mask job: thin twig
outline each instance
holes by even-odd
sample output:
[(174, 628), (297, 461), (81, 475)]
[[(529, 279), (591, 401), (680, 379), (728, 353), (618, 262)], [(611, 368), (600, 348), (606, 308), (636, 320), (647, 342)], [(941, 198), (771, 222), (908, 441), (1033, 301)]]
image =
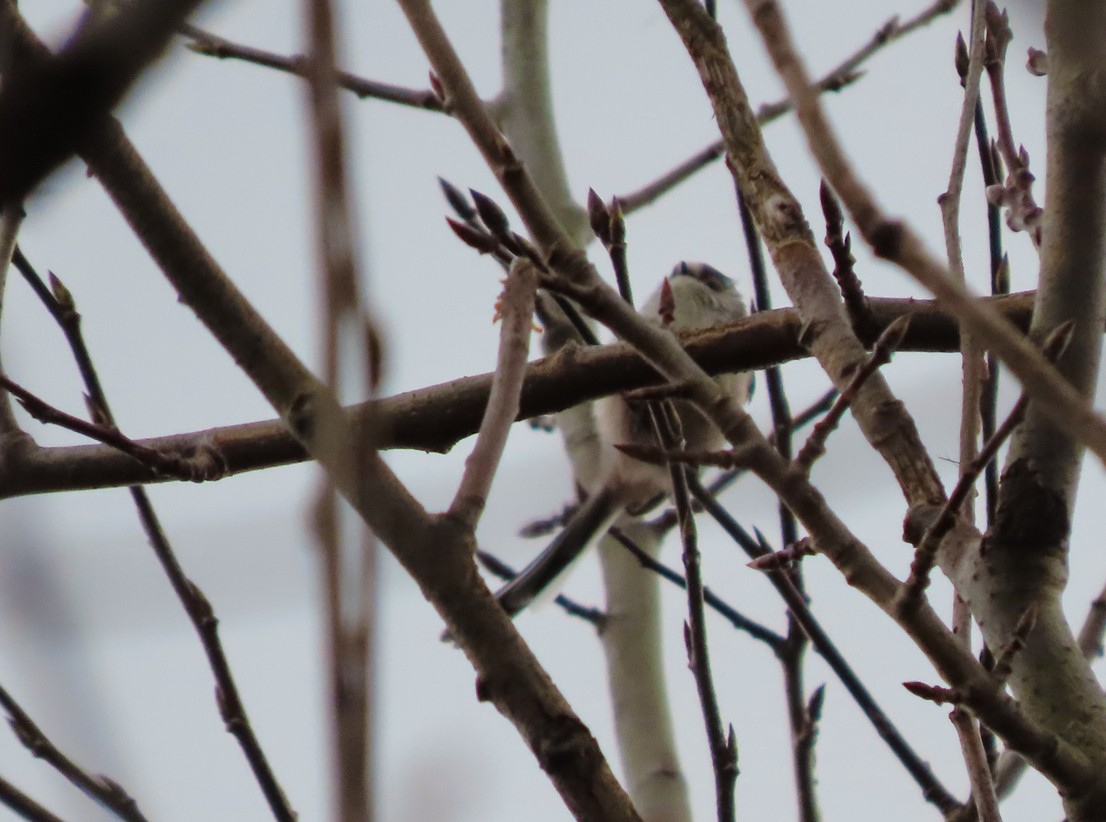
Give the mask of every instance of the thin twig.
[(9, 724), (19, 741), (37, 758), (41, 758), (85, 794), (102, 805), (120, 818), (132, 822), (146, 822), (146, 818), (139, 809), (136, 802), (121, 785), (105, 776), (92, 776), (87, 773), (56, 747), (5, 688), (0, 685), (0, 706), (7, 712)]
[(54, 424), (114, 448), (141, 463), (154, 473), (167, 477), (198, 482), (221, 477), (222, 473), (217, 460), (205, 459), (203, 454), (193, 457), (183, 457), (147, 447), (125, 436), (113, 424), (89, 422), (69, 414), (49, 404), (5, 375), (0, 374), (0, 387), (17, 398), (28, 413), (42, 424)]
[[(982, 74), (986, 28), (984, 17), (986, 9), (985, 0), (978, 0), (973, 5), (970, 33), (970, 47), (966, 47), (961, 36), (957, 41), (957, 66), (964, 92), (947, 188), (939, 198), (947, 259), (951, 275), (962, 282), (966, 282), (960, 233), (960, 208), (969, 144), (979, 98), (979, 82)], [(962, 393), (959, 450), (959, 464), (963, 470), (972, 463), (977, 453), (980, 422), (980, 408), (983, 371), (982, 352), (968, 328), (961, 329)], [(973, 489), (963, 505), (967, 521), (975, 523), (972, 503)]]
[[(307, 59), (301, 55), (286, 56), (235, 42), (186, 23), (178, 29), (179, 33), (189, 39), (188, 48), (197, 54), (222, 59), (238, 60), (305, 78), (308, 74)], [(351, 92), (361, 99), (371, 98), (435, 112), (444, 112), (442, 102), (431, 89), (413, 89), (371, 80), (345, 71), (337, 71), (336, 80), (339, 87)]]
[[(859, 69), (867, 60), (883, 48), (925, 25), (954, 8), (960, 0), (939, 0), (901, 25), (896, 18), (892, 18), (882, 25), (865, 44), (824, 75), (815, 85), (819, 93), (840, 91), (860, 79), (864, 75)], [(652, 203), (702, 169), (725, 154), (724, 142), (719, 140), (698, 152), (652, 182), (635, 191), (618, 197), (625, 213), (629, 214)], [(786, 97), (779, 101), (763, 104), (757, 110), (757, 121), (763, 126), (792, 111), (791, 99)]]
[(862, 386), (881, 367), (889, 362), (893, 353), (900, 346), (908, 328), (909, 320), (897, 320), (886, 328), (877, 340), (868, 359), (855, 373), (847, 386), (836, 399), (824, 418), (819, 421), (793, 462), (796, 468), (808, 475), (814, 463), (825, 452), (825, 445), (828, 438), (838, 425)]
[(64, 822), (61, 818), (46, 809), (36, 801), (21, 791), (11, 783), (0, 776), (0, 803), (7, 807), (24, 819), (30, 822)]
[[(277, 820), (293, 820), (295, 815), (288, 803), (250, 723), (217, 631), (218, 622), (211, 604), (196, 584), (187, 577), (164, 533), (151, 501), (143, 488), (133, 485), (129, 490), (148, 540), (171, 585), (198, 634), (216, 683), (218, 707), (226, 729), (236, 738)], [(116, 430), (113, 415), (81, 330), (81, 318), (72, 295), (57, 277), (51, 275), (52, 288), (48, 288), (29, 261), (22, 253), (17, 253), (15, 262), (20, 272), (60, 327), (70, 347), (82, 378), (93, 415), (106, 428)]]
[[(983, 0), (973, 0), (969, 49), (961, 36), (957, 38), (956, 63), (964, 93), (947, 189), (939, 198), (948, 264), (952, 275), (966, 282), (960, 233), (960, 207), (970, 139), (979, 104), (979, 85), (983, 67), (985, 32)], [(962, 395), (959, 446), (959, 463), (961, 476), (972, 469), (978, 454), (985, 360), (982, 351), (967, 328), (961, 330)], [(978, 724), (968, 711), (956, 705), (950, 717), (957, 734), (971, 787), (971, 799), (982, 821), (999, 822), (998, 800)], [(956, 595), (953, 605), (953, 629), (966, 649), (971, 650), (971, 612), (967, 603)], [(974, 524), (974, 480), (958, 507), (966, 522)]]
[(869, 303), (854, 269), (855, 260), (851, 248), (851, 234), (843, 233), (844, 217), (839, 204), (831, 189), (823, 179), (819, 189), (820, 200), (826, 224), (824, 243), (830, 251), (834, 261), (833, 277), (838, 284), (850, 322), (858, 337), (867, 343), (875, 337), (873, 319)]
[[(996, 204), (986, 202), (990, 259), (990, 289), (992, 295), (1009, 293), (1009, 262), (1003, 251), (1000, 209)], [(981, 433), (985, 441), (993, 435), (997, 422), (997, 412), (1000, 371), (996, 357), (988, 351), (986, 355), (985, 376), (981, 392), (980, 405)], [(999, 181), (998, 168), (1001, 161), (989, 138), (982, 100), (977, 98), (974, 115), (974, 131), (984, 186), (996, 185)], [(999, 492), (998, 485), (998, 465), (994, 460), (985, 471), (984, 481), (986, 502), (986, 520), (988, 528), (994, 525)]]
[[(553, 601), (568, 614), (581, 619), (591, 624), (598, 629), (602, 629), (606, 619), (605, 613), (599, 609), (583, 605), (562, 594), (558, 594)], [(491, 553), (478, 549), (476, 555), (481, 564), (490, 572), (502, 580), (509, 581), (517, 577), (517, 571), (509, 565)]]
[[(786, 641), (785, 637), (742, 614), (719, 597), (708, 587), (704, 585), (703, 594), (705, 604), (726, 620), (736, 629), (746, 633), (776, 650)], [(639, 561), (641, 565), (667, 581), (686, 591), (687, 585), (685, 577), (652, 557), (618, 528), (613, 528), (608, 532)]]
[[(886, 713), (882, 709), (833, 642), (812, 612), (804, 595), (796, 589), (786, 572), (774, 571), (766, 575), (787, 606), (789, 611), (809, 638), (814, 648), (834, 672), (878, 734), (886, 743), (922, 790), (924, 797), (945, 813), (959, 806), (959, 802), (939, 781), (928, 764), (909, 744)], [(689, 484), (693, 496), (722, 528), (752, 559), (772, 553), (741, 527), (709, 491), (693, 477)]]
[[(694, 516), (691, 509), (689, 485), (691, 473), (684, 464), (670, 463), (669, 470), (672, 481), (672, 495), (678, 518), (686, 580), (686, 589), (689, 615), (684, 627), (684, 636), (689, 665), (695, 681), (705, 725), (715, 781), (716, 811), (718, 822), (733, 822), (736, 818), (735, 789), (738, 772), (736, 739), (732, 725), (725, 731), (711, 672), (706, 630), (704, 589)], [(682, 442), (682, 433), (678, 433), (679, 422), (670, 403), (655, 403), (652, 415), (658, 442), (664, 446)]]
[(1035, 246), (1041, 247), (1043, 211), (1036, 203), (1032, 193), (1033, 174), (1029, 171), (1029, 155), (1023, 145), (1016, 148), (1006, 95), (1004, 77), (1006, 50), (1012, 38), (1006, 11), (1001, 12), (992, 0), (977, 0), (982, 5), (986, 22), (985, 59), (983, 64), (990, 82), (996, 118), (997, 144), (1007, 167), (1008, 176), (1003, 184), (990, 187), (987, 192), (989, 202), (1008, 207), (1007, 224), (1014, 231), (1027, 231)]

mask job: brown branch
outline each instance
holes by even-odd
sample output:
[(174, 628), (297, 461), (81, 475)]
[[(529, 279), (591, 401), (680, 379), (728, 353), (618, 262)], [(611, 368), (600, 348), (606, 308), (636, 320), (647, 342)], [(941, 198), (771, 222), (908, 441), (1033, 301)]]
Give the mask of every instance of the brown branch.
[[(954, 8), (960, 0), (939, 0), (903, 24), (895, 16), (881, 26), (865, 44), (824, 75), (815, 85), (820, 93), (841, 91), (864, 76), (859, 69), (871, 57), (883, 48), (926, 25)], [(724, 140), (718, 140), (690, 157), (660, 177), (635, 191), (618, 197), (625, 213), (629, 214), (652, 203), (699, 171), (725, 154)], [(757, 120), (763, 126), (790, 112), (793, 108), (790, 98), (786, 97), (778, 101), (762, 104), (757, 110)]]
[[(363, 456), (360, 482), (343, 469), (345, 456), (358, 440), (334, 395), (310, 372), (236, 288), (194, 234), (115, 122), (107, 119), (83, 144), (80, 152), (97, 180), (103, 185), (179, 295), (234, 358), (285, 421), (306, 451), (321, 464), (351, 505), (390, 548), (436, 608), (465, 651), (479, 678), (479, 693), (511, 720), (572, 811), (585, 818), (628, 820), (638, 819), (594, 740), (536, 660), (477, 573), (473, 559), (472, 537), (445, 519), (430, 516), (375, 453)], [(21, 54), (45, 59), (45, 49), (18, 15), (12, 0), (0, 0), (0, 9)], [(319, 431), (337, 432), (339, 436), (317, 437)]]
[(146, 818), (139, 809), (136, 802), (121, 785), (105, 776), (92, 776), (87, 773), (56, 747), (7, 690), (0, 686), (0, 705), (7, 713), (12, 730), (22, 745), (36, 757), (42, 759), (86, 795), (109, 809), (120, 818), (132, 822), (146, 822)]
[[(187, 577), (162, 529), (151, 502), (143, 487), (132, 486), (129, 490), (135, 503), (144, 532), (173, 589), (197, 632), (215, 680), (219, 712), (228, 732), (235, 736), (260, 787), (278, 820), (292, 820), (295, 816), (287, 801), (248, 718), (217, 631), (218, 621), (210, 603), (196, 584)], [(87, 391), (88, 403), (94, 417), (110, 430), (116, 430), (113, 415), (81, 330), (81, 318), (72, 295), (57, 277), (51, 274), (52, 288), (48, 289), (30, 263), (21, 253), (17, 253), (15, 262), (20, 271), (61, 329), (70, 347)]]
[(125, 436), (112, 423), (91, 423), (55, 408), (5, 375), (0, 374), (0, 387), (18, 399), (26, 411), (36, 420), (45, 424), (53, 424), (83, 435), (109, 446), (141, 463), (150, 471), (168, 477), (199, 482), (210, 479), (217, 479), (223, 475), (216, 460), (188, 459), (146, 447)]
[(908, 329), (909, 319), (903, 318), (889, 325), (880, 335), (869, 358), (857, 369), (828, 412), (816, 425), (794, 461), (795, 467), (809, 475), (814, 462), (825, 453), (825, 445), (829, 436), (836, 428), (863, 385), (880, 368), (890, 362), (892, 354), (898, 349)]
[[(200, 5), (201, 0), (141, 0), (129, 3), (106, 23), (84, 26), (57, 57), (20, 55), (18, 69), (9, 72), (0, 99), (0, 203), (19, 202), (51, 171), (71, 155), (108, 112), (122, 99), (143, 69), (161, 54), (179, 24)], [(18, 13), (12, 0), (0, 4), (0, 31), (11, 31)]]
[(29, 822), (62, 822), (61, 818), (46, 809), (33, 799), (6, 780), (0, 777), (0, 804), (4, 805)]
[(496, 310), (502, 322), (499, 353), (485, 412), (473, 450), (467, 460), (464, 474), (448, 513), (470, 529), (475, 528), (487, 502), (487, 497), (510, 430), (519, 413), (519, 398), (525, 373), (534, 313), (537, 279), (534, 265), (523, 259), (516, 259), (511, 268)]
[(774, 2), (756, 3), (754, 18), (776, 66), (797, 104), (798, 112), (812, 152), (830, 182), (877, 255), (896, 264), (927, 288), (1012, 370), (1032, 395), (1041, 399), (1040, 408), (1058, 427), (1093, 450), (1106, 463), (1106, 421), (1096, 414), (1087, 400), (1048, 364), (1034, 347), (977, 297), (950, 277), (947, 268), (933, 257), (916, 234), (907, 225), (884, 214), (855, 173), (823, 113), (794, 46), (778, 5)]
[[(179, 28), (179, 33), (188, 38), (188, 48), (198, 54), (215, 58), (238, 60), (297, 76), (306, 78), (308, 73), (307, 60), (301, 55), (286, 56), (232, 41), (191, 25), (185, 24)], [(431, 89), (413, 89), (371, 80), (345, 71), (337, 71), (334, 76), (338, 87), (354, 94), (361, 99), (371, 98), (436, 112), (443, 112), (442, 103)]]
[[(327, 447), (346, 446), (316, 495), (317, 533), (321, 556), (329, 680), (332, 763), (336, 776), (336, 816), (343, 822), (356, 822), (370, 816), (374, 803), (374, 715), (371, 690), (374, 679), (372, 644), (375, 634), (374, 608), (378, 542), (369, 529), (361, 529), (360, 539), (349, 539), (341, 527), (335, 473), (352, 479), (358, 486), (371, 480), (362, 471), (362, 455), (376, 455), (370, 428), (360, 431), (352, 443), (345, 441), (346, 423), (321, 426), (312, 433), (315, 438), (331, 440)], [(308, 57), (304, 65), (308, 89), (308, 130), (310, 134), (315, 230), (323, 333), (324, 381), (337, 396), (342, 375), (358, 374), (357, 396), (375, 396), (379, 381), (379, 340), (372, 321), (362, 309), (359, 291), (360, 276), (350, 205), (343, 126), (336, 82), (334, 15), (331, 0), (310, 0), (304, 8)]]
[[(376, 425), (377, 447), (443, 452), (478, 429), (494, 375), (467, 377), (347, 408), (354, 426)], [(520, 400), (519, 419), (533, 418), (614, 393), (624, 392), (659, 382), (656, 371), (624, 344), (613, 344), (538, 360), (529, 365)], [(111, 448), (96, 446), (12, 449), (0, 465), (0, 497), (128, 485), (164, 479), (150, 476), (149, 469)], [(136, 441), (142, 447), (186, 460), (204, 456), (218, 464), (227, 476), (306, 460), (304, 449), (280, 420), (268, 420)], [(754, 315), (726, 328), (684, 337), (685, 348), (708, 373), (758, 369), (810, 355), (799, 341), (803, 323), (794, 309), (780, 309)], [(910, 316), (910, 325), (899, 351), (958, 351), (957, 323), (933, 301), (871, 299), (870, 303), (876, 327), (881, 330), (899, 317)], [(1021, 329), (1028, 326), (1034, 295), (1028, 293), (987, 300)]]
[[(716, 800), (716, 816), (719, 822), (736, 822), (735, 789), (738, 772), (736, 740), (732, 724), (727, 731), (723, 728), (720, 709), (712, 676), (707, 638), (701, 560), (689, 488), (690, 475), (687, 465), (672, 462), (668, 466), (672, 484), (672, 497), (677, 514), (678, 526), (683, 552), (682, 557), (685, 570), (688, 618), (684, 625), (684, 638), (689, 667), (694, 678), (704, 720), (714, 776)], [(671, 402), (651, 403), (650, 412), (658, 444), (662, 446), (679, 445), (683, 440), (679, 419)]]

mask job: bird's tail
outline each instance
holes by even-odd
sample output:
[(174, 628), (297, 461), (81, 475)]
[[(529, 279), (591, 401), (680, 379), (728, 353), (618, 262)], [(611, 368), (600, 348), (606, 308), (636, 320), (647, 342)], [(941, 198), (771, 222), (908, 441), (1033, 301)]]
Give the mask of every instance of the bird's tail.
[(554, 582), (565, 573), (591, 543), (614, 523), (623, 508), (616, 495), (606, 485), (584, 502), (546, 549), (497, 593), (496, 597), (506, 612), (513, 617), (549, 589), (555, 589)]

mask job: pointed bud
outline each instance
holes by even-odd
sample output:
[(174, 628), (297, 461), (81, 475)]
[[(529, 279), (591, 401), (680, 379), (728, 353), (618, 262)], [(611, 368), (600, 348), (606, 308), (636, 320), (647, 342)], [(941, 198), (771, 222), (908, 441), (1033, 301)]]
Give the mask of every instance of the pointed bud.
[(51, 270), (48, 274), (49, 284), (54, 298), (60, 307), (65, 310), (70, 311), (75, 310), (75, 302), (71, 293), (62, 282)]
[(823, 684), (817, 687), (813, 693), (807, 705), (807, 719), (812, 723), (817, 723), (821, 718), (825, 697), (825, 685)]
[(939, 704), (946, 703), (957, 703), (960, 701), (958, 696), (954, 690), (917, 681), (902, 682), (904, 688), (916, 696)]
[(614, 448), (632, 459), (650, 464), (658, 465), (662, 465), (666, 462), (664, 453), (655, 446), (632, 443), (621, 443), (613, 445)]
[(611, 218), (606, 206), (600, 197), (593, 189), (589, 188), (587, 202), (587, 209), (590, 227), (605, 248), (609, 248), (611, 244)]
[(994, 294), (1008, 294), (1010, 291), (1010, 264), (1008, 255), (1004, 254), (995, 278)]
[(497, 237), (502, 238), (509, 235), (509, 221), (505, 213), (491, 198), (476, 190), (470, 189), (471, 196), (481, 220), (491, 233)]
[(499, 246), (498, 240), (484, 232), (447, 217), (447, 222), (459, 239), (482, 254), (493, 253)]
[(843, 214), (840, 205), (828, 183), (823, 179), (820, 184), (819, 193), (821, 206), (828, 230), (832, 228), (834, 234), (839, 233), (843, 223)]
[(904, 340), (910, 325), (910, 316), (905, 314), (891, 322), (876, 341), (875, 348), (890, 354), (898, 350)]
[(612, 197), (609, 209), (611, 216), (611, 241), (613, 246), (625, 246), (626, 236), (626, 232), (625, 219), (620, 202), (617, 197)]
[(966, 82), (970, 61), (968, 48), (963, 36), (962, 32), (958, 32), (956, 38), (954, 58), (954, 65), (958, 75), (961, 85), (964, 86)]
[(475, 219), (477, 215), (476, 211), (469, 202), (464, 193), (448, 181), (441, 177), (438, 177), (439, 185), (450, 206), (459, 217), (466, 222), (470, 222)]

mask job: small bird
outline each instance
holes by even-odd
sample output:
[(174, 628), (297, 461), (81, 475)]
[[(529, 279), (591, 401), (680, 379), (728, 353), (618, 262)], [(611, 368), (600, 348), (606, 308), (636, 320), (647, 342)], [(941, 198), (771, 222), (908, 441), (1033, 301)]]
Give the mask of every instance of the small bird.
[[(614, 447), (621, 444), (655, 445), (653, 426), (648, 413), (640, 404), (632, 405), (620, 396), (610, 396), (596, 402), (597, 427), (602, 448), (600, 481), (548, 547), (495, 595), (502, 606), (512, 618), (554, 583), (598, 536), (602, 535), (624, 511), (641, 511), (660, 496), (672, 493), (668, 467), (633, 459)], [(667, 327), (675, 332), (700, 330), (732, 322), (747, 315), (747, 306), (732, 280), (705, 263), (680, 262), (666, 280), (672, 299), (662, 310), (672, 312)], [(685, 400), (674, 400), (688, 451), (716, 450), (724, 446), (722, 434), (694, 404)], [(752, 375), (746, 372), (717, 377), (718, 384), (743, 404), (748, 400)], [(661, 326), (663, 281), (639, 312), (651, 322)]]

